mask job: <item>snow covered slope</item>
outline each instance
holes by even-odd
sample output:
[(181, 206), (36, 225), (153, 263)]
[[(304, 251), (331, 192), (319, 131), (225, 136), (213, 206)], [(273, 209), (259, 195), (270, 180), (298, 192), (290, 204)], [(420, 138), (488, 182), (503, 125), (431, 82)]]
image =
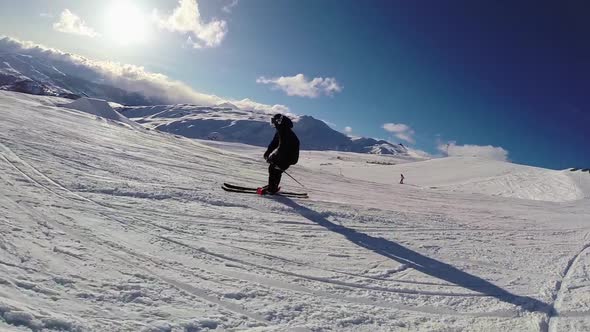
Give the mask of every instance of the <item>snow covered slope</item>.
[[(224, 181), (246, 184), (265, 182), (266, 165), (252, 146), (243, 156), (236, 145), (217, 142), (216, 148), (162, 132), (131, 129), (83, 112), (61, 107), (63, 100), (0, 91), (0, 330), (7, 331), (309, 331), (586, 331), (590, 329), (590, 278), (587, 272), (590, 262), (590, 206), (583, 200), (562, 203), (534, 201), (379, 183), (379, 174), (367, 181), (332, 173), (313, 158), (351, 163), (362, 155), (325, 152), (304, 152), (301, 164), (291, 168), (289, 173), (303, 182), (311, 196), (307, 200), (224, 193), (219, 186)], [(400, 167), (412, 164), (381, 166), (365, 162), (365, 173), (372, 173), (378, 167)], [(303, 190), (286, 177), (282, 184), (285, 189)], [(437, 172), (436, 162), (428, 172), (425, 162), (421, 176)], [(393, 161), (378, 155), (369, 161)]]
[(590, 198), (590, 173), (580, 172), (572, 172), (568, 170), (559, 171), (473, 157), (449, 157), (435, 159), (414, 163), (389, 166), (375, 165), (369, 170), (356, 167), (343, 166), (340, 170), (344, 176), (387, 184), (394, 184), (399, 182), (400, 174), (404, 174), (406, 184), (427, 188), (475, 193), (534, 200), (562, 202)]
[[(132, 120), (151, 128), (192, 138), (219, 140), (230, 142), (237, 142), (259, 146), (267, 146), (274, 132), (269, 121), (271, 115), (264, 112), (249, 110), (242, 110), (230, 104), (226, 103), (213, 107), (209, 107), (183, 104), (179, 105), (171, 105), (124, 107), (117, 110)], [(377, 140), (370, 138), (352, 138), (332, 129), (325, 123), (310, 116), (292, 116), (294, 123), (294, 130), (299, 137), (302, 144), (302, 148), (308, 150), (330, 150), (403, 156), (410, 156), (409, 151), (406, 147), (381, 140)]]

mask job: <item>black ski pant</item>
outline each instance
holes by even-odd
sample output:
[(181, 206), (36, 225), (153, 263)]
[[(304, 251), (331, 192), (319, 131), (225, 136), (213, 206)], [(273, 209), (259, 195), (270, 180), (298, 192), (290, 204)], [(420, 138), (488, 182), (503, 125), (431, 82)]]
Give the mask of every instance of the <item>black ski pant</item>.
[(269, 166), (269, 172), (268, 189), (272, 191), (277, 191), (280, 183), (283, 171), (287, 170), (288, 169), (290, 165), (289, 164), (281, 163), (271, 163)]

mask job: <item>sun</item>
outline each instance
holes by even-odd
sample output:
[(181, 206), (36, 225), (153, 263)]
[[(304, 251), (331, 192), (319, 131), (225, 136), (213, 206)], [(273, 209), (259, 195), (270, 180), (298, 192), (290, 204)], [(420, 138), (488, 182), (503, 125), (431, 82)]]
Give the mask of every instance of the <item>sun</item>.
[(128, 45), (146, 42), (148, 35), (148, 29), (149, 17), (134, 3), (130, 1), (116, 1), (111, 3), (111, 5), (106, 13), (105, 21), (107, 34), (112, 40), (122, 45)]

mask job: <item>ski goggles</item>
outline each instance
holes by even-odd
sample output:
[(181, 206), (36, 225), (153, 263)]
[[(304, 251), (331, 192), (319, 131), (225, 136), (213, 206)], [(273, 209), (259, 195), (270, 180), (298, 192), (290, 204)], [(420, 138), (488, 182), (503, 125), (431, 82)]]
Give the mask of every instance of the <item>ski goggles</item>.
[(275, 127), (280, 125), (282, 123), (283, 119), (283, 115), (278, 115), (280, 116), (273, 116), (271, 119), (271, 125), (275, 126)]

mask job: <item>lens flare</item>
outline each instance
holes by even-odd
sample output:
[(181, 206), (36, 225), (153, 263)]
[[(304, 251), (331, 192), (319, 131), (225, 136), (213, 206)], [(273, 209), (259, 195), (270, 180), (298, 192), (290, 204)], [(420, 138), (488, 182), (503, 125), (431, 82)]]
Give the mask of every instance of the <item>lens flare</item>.
[(106, 27), (107, 35), (114, 41), (122, 45), (128, 45), (146, 42), (148, 37), (148, 32), (149, 16), (144, 13), (141, 9), (132, 2), (124, 1), (117, 1), (112, 3), (106, 14)]

